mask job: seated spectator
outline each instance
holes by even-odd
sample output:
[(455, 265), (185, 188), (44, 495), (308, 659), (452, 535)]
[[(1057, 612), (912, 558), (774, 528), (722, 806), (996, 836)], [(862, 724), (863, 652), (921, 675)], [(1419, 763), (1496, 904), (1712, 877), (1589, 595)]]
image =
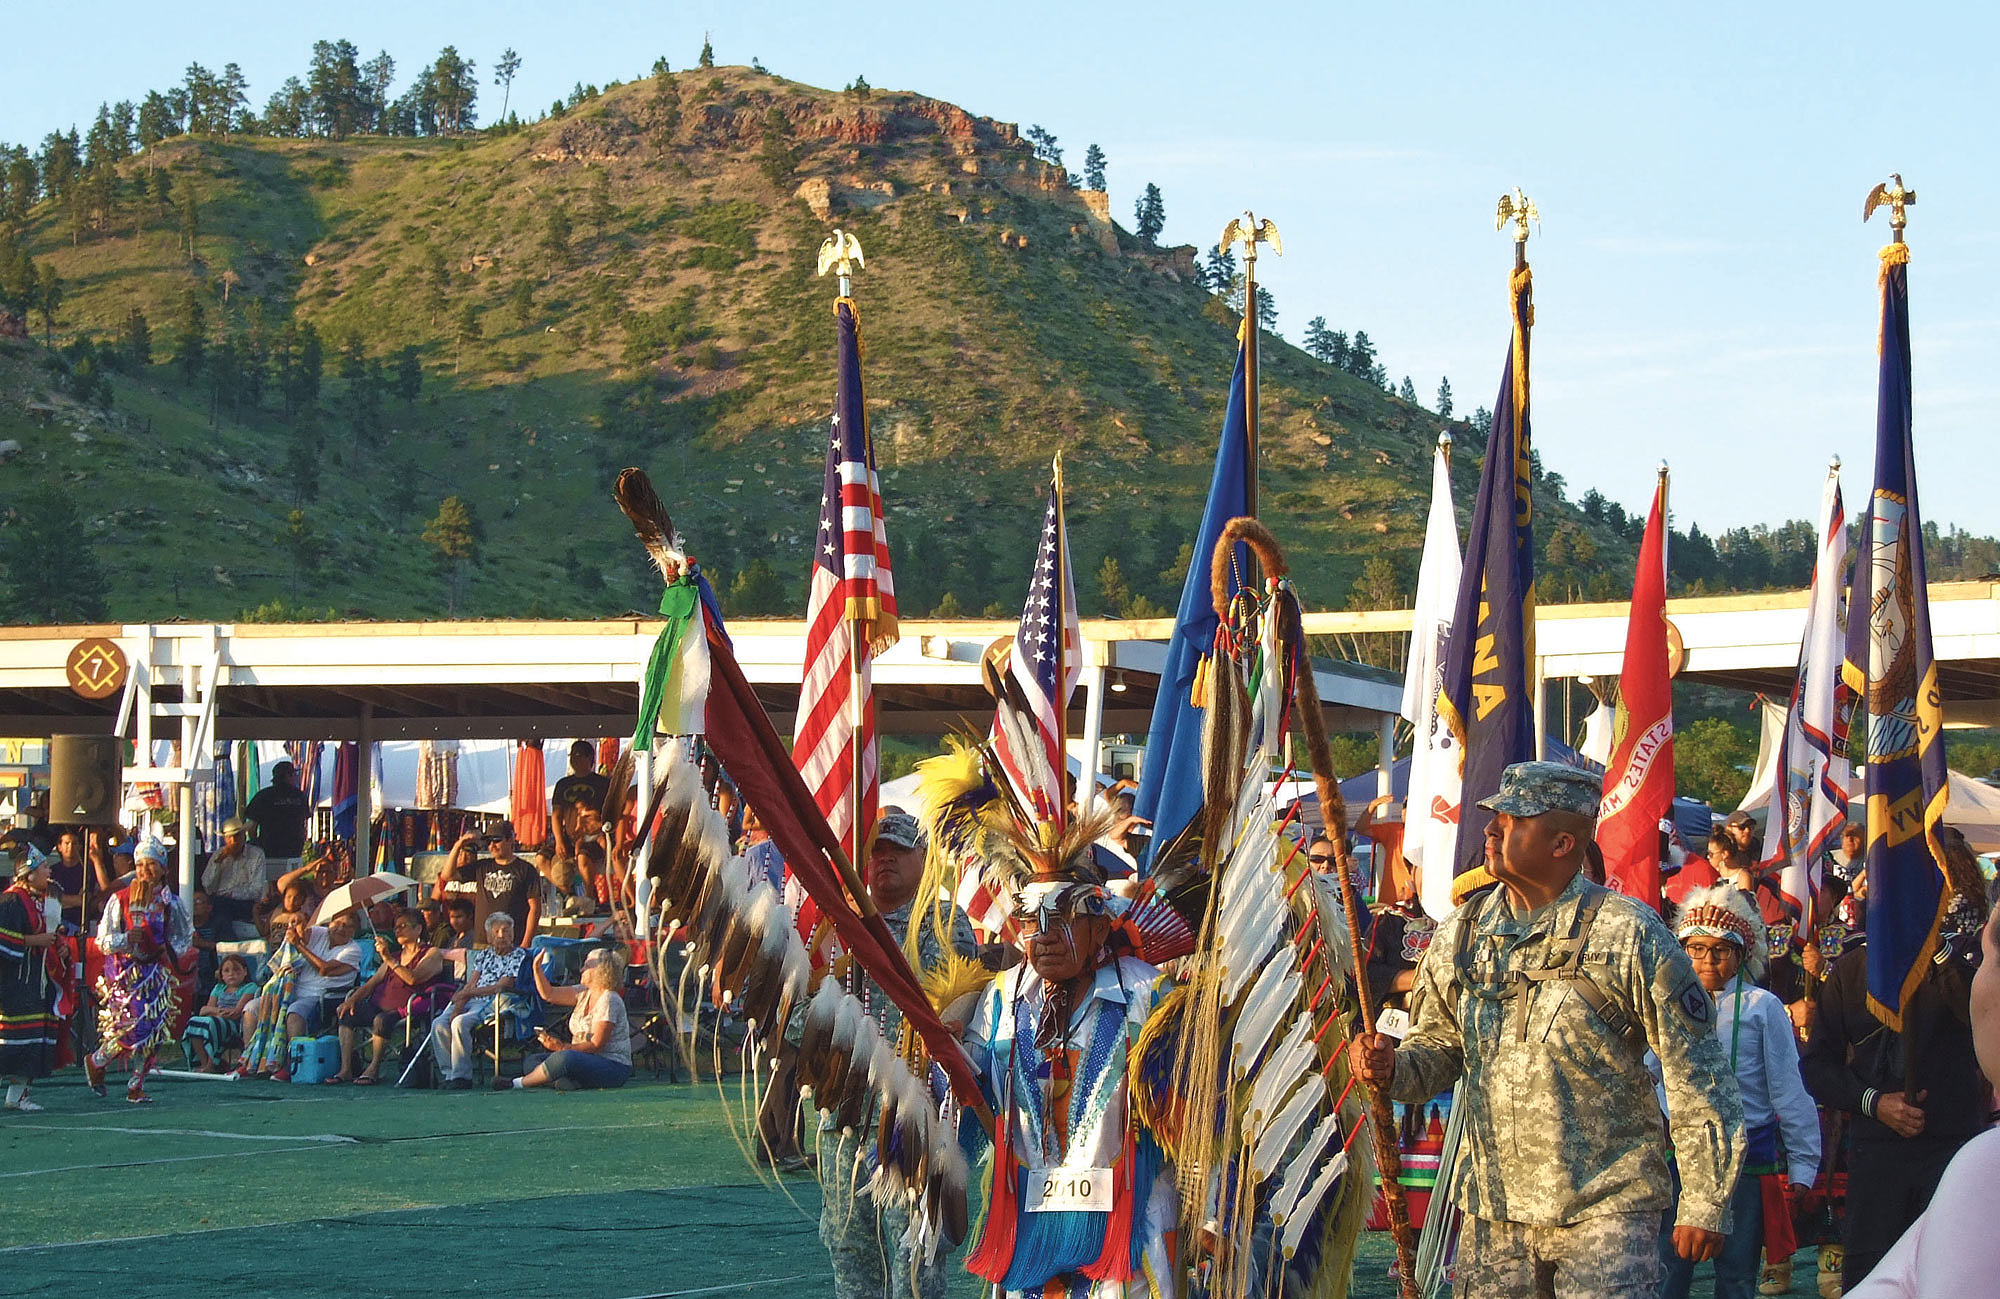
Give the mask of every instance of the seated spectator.
[(453, 898), (441, 904), (443, 920), (432, 929), (430, 935), (433, 946), (449, 950), (467, 950), (475, 945), (472, 931), (474, 908), (469, 899)]
[(211, 896), (204, 890), (198, 888), (194, 893), (191, 913), (192, 925), (192, 945), (197, 955), (196, 974), (197, 984), (210, 981), (217, 975), (217, 941), (230, 937), (216, 917)]
[[(374, 942), (381, 964), (375, 974), (348, 994), (339, 1006), (340, 1070), (327, 1082), (375, 1085), (387, 1049), (389, 1033), (411, 1014), (411, 1001), (420, 989), (436, 981), (443, 967), (443, 954), (426, 940), (421, 913), (404, 909), (392, 922), (394, 937), (377, 932)], [(352, 1071), (356, 1032), (366, 1023), (371, 1031), (372, 1058), (366, 1069), (358, 1076)]]
[(534, 862), (542, 878), (540, 914), (557, 919), (571, 919), (586, 913), (584, 902), (578, 894), (578, 871), (575, 859), (561, 856), (546, 850), (536, 854)]
[(490, 945), (468, 950), (464, 982), (447, 1007), (436, 1016), (432, 1031), (432, 1042), (443, 1086), (451, 1090), (472, 1089), (473, 1032), (493, 1022), (497, 1015), (517, 1009), (522, 999), (514, 992), (526, 953), (516, 946), (513, 918), (506, 911), (494, 911), (488, 916), (485, 935)]
[[(201, 881), (214, 900), (216, 912), (224, 926), (252, 925), (254, 909), (267, 890), (266, 859), (262, 849), (248, 843), (248, 824), (241, 818), (230, 818), (222, 826), (223, 845), (213, 853)], [(232, 931), (226, 934), (232, 938), (245, 936)]]
[(568, 1042), (545, 1028), (537, 1030), (540, 1043), (553, 1054), (519, 1079), (494, 1078), (494, 1090), (551, 1086), (559, 1090), (614, 1088), (623, 1086), (633, 1072), (627, 1009), (620, 991), (624, 975), (623, 953), (617, 948), (600, 948), (585, 960), (580, 985), (560, 986), (549, 983), (544, 968), (547, 956), (531, 965), (539, 996), (551, 1006), (571, 1005)]
[(264, 989), (244, 1019), (246, 1046), (242, 1068), (253, 1073), (289, 1080), (287, 1046), (291, 1038), (315, 1034), (334, 1021), (330, 1013), (355, 982), (363, 956), (360, 944), (354, 941), (356, 926), (352, 914), (341, 914), (325, 926), (309, 926), (302, 917), (292, 920), (281, 947), (271, 960)]
[(258, 904), (253, 914), (260, 933), (273, 944), (280, 942), (292, 927), (294, 921), (304, 921), (309, 925), (323, 895), (317, 885), (314, 864), (306, 864), (281, 876)]
[(223, 1070), (222, 1057), (228, 1048), (242, 1046), (245, 1040), (244, 1023), (248, 1011), (258, 992), (258, 985), (249, 982), (249, 962), (242, 954), (228, 953), (218, 963), (219, 982), (213, 986), (206, 1001), (188, 1022), (181, 1040), (183, 1050), (193, 1067), (202, 1072), (219, 1073)]

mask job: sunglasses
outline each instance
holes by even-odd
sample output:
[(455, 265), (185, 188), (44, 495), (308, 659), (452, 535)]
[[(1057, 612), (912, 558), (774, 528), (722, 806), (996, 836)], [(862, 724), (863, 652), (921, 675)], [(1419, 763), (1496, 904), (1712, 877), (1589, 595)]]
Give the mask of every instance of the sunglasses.
[(1308, 855), (1308, 859), (1311, 863), (1318, 864), (1330, 864), (1335, 861), (1335, 857), (1331, 854), (1321, 854), (1315, 853)]

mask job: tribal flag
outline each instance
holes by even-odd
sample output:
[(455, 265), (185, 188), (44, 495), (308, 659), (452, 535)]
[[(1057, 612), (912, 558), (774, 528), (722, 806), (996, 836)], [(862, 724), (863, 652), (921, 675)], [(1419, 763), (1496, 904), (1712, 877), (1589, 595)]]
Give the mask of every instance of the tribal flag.
[(1806, 941), (1815, 921), (1811, 910), (1824, 855), (1845, 827), (1849, 776), (1846, 730), (1836, 726), (1836, 702), (1845, 647), (1848, 544), (1837, 460), (1828, 472), (1823, 493), (1817, 552), (1797, 675), (1790, 698), (1768, 810), (1761, 868), (1776, 875), (1782, 893), (1801, 918), (1794, 941)]
[(1534, 712), (1529, 671), (1534, 659), (1535, 600), (1529, 405), (1529, 339), (1532, 322), (1531, 275), (1525, 264), (1512, 272), (1512, 334), (1486, 450), (1442, 672), (1438, 709), (1445, 734), (1439, 743), (1453, 754), (1461, 785), (1461, 816), (1452, 857), (1454, 897), (1494, 881), (1482, 864), (1487, 814), (1474, 811), (1478, 802), (1497, 794), (1505, 766), (1535, 758)]
[(1883, 250), (1875, 479), (1854, 568), (1843, 680), (1852, 697), (1854, 748), (1866, 807), (1867, 979), (1870, 1010), (1900, 1032), (1903, 1007), (1930, 962), (1949, 897), (1944, 887), (1940, 837), (1948, 796), (1941, 698), (1933, 652), (1913, 450), (1906, 244), (1897, 241)]
[[(871, 669), (872, 658), (894, 644), (898, 636), (896, 604), (875, 458), (865, 418), (856, 309), (851, 299), (840, 298), (835, 305), (838, 358), (838, 381), (809, 594), (804, 672), (795, 729), (794, 760), (823, 815), (858, 867), (862, 863), (877, 808), (878, 766)], [(859, 769), (860, 824), (855, 819), (857, 765)]]
[[(1450, 483), (1448, 443), (1442, 443), (1435, 454), (1431, 503), (1418, 580), (1401, 715), (1413, 725), (1415, 735), (1406, 802), (1403, 856), (1418, 871), (1421, 901), (1426, 915), (1440, 919), (1452, 910), (1450, 899), (1459, 810), (1459, 771), (1453, 741), (1437, 710), (1443, 660), (1450, 636), (1453, 605), (1460, 582), (1462, 559)], [(1423, 869), (1426, 862), (1437, 863), (1433, 869)]]
[(1612, 755), (1606, 769), (1596, 837), (1603, 852), (1608, 885), (1656, 910), (1660, 905), (1659, 824), (1670, 816), (1675, 783), (1671, 681), (1665, 603), (1665, 498), (1668, 482), (1662, 469), (1639, 551), (1620, 677)]
[[(1192, 822), (1202, 806), (1202, 732), (1205, 709), (1195, 697), (1196, 679), (1205, 657), (1212, 652), (1219, 622), (1213, 607), (1210, 583), (1212, 554), (1229, 520), (1250, 514), (1245, 352), (1240, 346), (1210, 488), (1177, 611), (1174, 632), (1168, 645), (1148, 734), (1134, 812), (1154, 825), (1146, 866)], [(1235, 573), (1247, 575), (1247, 548), (1239, 546)]]

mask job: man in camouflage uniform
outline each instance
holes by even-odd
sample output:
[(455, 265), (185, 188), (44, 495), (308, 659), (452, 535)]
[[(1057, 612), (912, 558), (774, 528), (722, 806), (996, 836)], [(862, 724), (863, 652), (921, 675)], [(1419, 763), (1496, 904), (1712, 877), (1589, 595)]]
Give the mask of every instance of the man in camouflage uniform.
[(1487, 832), (1489, 861), (1502, 886), (1468, 902), (1441, 924), (1416, 974), (1413, 1028), (1400, 1048), (1384, 1034), (1364, 1034), (1350, 1050), (1356, 1072), (1400, 1101), (1431, 1097), (1464, 1077), (1460, 1103), (1469, 1107), (1457, 1202), (1467, 1216), (1456, 1271), (1458, 1296), (1652, 1299), (1661, 1281), (1660, 1217), (1674, 1202), (1666, 1128), (1645, 1057), (1649, 1046), (1661, 1064), (1681, 1182), (1673, 1247), (1687, 1259), (1711, 1259), (1721, 1245), (1724, 1209), (1741, 1161), (1742, 1109), (1735, 1081), (1713, 1027), (1713, 1008), (1684, 953), (1652, 909), (1588, 881), (1579, 873), (1598, 809), (1598, 779), (1560, 764), (1532, 762), (1507, 767), (1499, 794), (1479, 804), (1496, 815)]
[[(835, 1299), (944, 1299), (947, 1280), (946, 1259), (915, 1265), (898, 1243), (910, 1224), (906, 1205), (879, 1205), (862, 1193), (872, 1173), (875, 1127), (873, 1116), (857, 1128), (844, 1134), (831, 1116), (821, 1123), (818, 1167), (823, 1193), (819, 1236), (831, 1255)], [(923, 829), (911, 814), (894, 809), (881, 818), (869, 856), (865, 883), (891, 934), (906, 941), (914, 912), (919, 923), (919, 977), (944, 964), (949, 954), (976, 959), (979, 949), (976, 935), (963, 911), (949, 907), (949, 947), (915, 896), (924, 870), (927, 842)], [(884, 1036), (893, 1043), (902, 1029), (903, 1014), (872, 980), (857, 969), (849, 975), (851, 989), (875, 1017)]]

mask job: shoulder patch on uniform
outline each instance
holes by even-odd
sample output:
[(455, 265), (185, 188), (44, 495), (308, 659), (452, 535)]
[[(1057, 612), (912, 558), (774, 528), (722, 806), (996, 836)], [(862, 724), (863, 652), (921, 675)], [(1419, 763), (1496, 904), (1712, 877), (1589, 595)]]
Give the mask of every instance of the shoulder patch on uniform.
[(1696, 1025), (1709, 1025), (1713, 1015), (1713, 1002), (1708, 992), (1696, 981), (1689, 981), (1676, 995), (1676, 1001), (1684, 1016)]

